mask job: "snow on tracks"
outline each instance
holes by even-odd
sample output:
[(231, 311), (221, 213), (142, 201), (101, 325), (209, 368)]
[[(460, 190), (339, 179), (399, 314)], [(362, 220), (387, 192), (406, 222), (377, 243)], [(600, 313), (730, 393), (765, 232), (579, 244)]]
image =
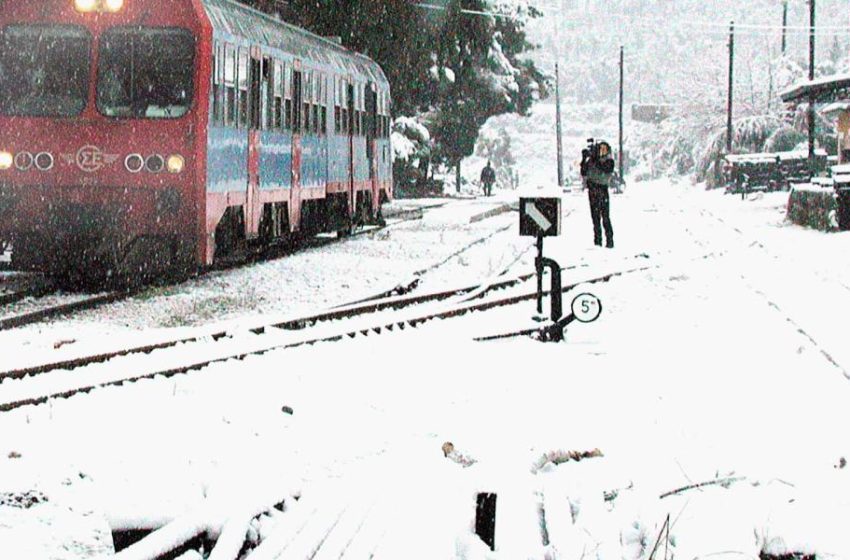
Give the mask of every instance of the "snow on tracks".
[[(521, 286), (532, 278), (534, 274), (527, 274), (516, 278), (428, 294), (384, 299), (259, 326), (235, 333), (223, 331), (89, 356), (81, 356), (59, 362), (33, 365), (0, 373), (0, 410), (6, 411), (28, 405), (34, 405), (98, 388), (146, 378), (175, 375), (203, 368), (215, 363), (283, 349), (400, 329), (413, 328), (436, 319), (449, 319), (512, 305), (536, 298), (536, 292), (520, 292), (504, 297), (484, 298), (488, 294)], [(658, 264), (615, 270), (599, 276), (589, 276), (562, 289), (567, 292), (581, 284), (606, 282), (615, 277), (647, 270)], [(460, 300), (436, 307), (430, 306), (459, 296)]]

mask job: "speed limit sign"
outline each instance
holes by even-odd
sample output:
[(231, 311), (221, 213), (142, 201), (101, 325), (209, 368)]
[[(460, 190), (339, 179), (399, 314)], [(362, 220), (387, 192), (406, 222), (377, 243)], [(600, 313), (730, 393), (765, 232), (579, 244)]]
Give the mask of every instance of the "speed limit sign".
[(586, 323), (591, 323), (596, 321), (602, 313), (602, 304), (600, 299), (595, 295), (587, 293), (579, 294), (573, 301), (571, 310), (573, 315), (579, 322)]

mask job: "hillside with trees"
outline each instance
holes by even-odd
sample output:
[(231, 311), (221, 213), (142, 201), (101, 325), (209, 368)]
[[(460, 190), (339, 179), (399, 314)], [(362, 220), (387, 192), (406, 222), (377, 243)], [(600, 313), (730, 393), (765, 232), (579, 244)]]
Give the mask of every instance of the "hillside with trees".
[[(790, 113), (778, 97), (783, 88), (807, 76), (809, 5), (807, 0), (788, 0), (784, 54), (782, 47), (783, 0), (613, 0), (605, 3), (586, 0), (542, 0), (537, 6), (549, 16), (529, 23), (528, 33), (542, 46), (533, 54), (539, 67), (549, 73), (559, 52), (563, 90), (570, 103), (617, 102), (619, 47), (625, 46), (627, 108), (631, 103), (664, 104), (672, 106), (672, 117), (659, 126), (636, 125), (627, 130), (627, 144), (635, 163), (653, 174), (696, 172), (699, 179), (707, 178), (713, 162), (725, 145), (729, 25), (734, 20), (738, 25), (735, 35), (734, 150), (739, 152), (794, 148), (806, 129), (803, 113)], [(850, 33), (846, 0), (817, 0), (816, 76), (823, 76), (850, 70)], [(818, 120), (818, 138), (827, 148), (833, 137), (829, 120)], [(553, 21), (561, 22), (559, 34)]]

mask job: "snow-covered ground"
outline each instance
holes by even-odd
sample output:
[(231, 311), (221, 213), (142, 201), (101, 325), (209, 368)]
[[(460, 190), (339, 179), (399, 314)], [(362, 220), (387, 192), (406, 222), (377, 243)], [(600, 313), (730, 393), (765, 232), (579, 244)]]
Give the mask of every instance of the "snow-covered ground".
[[(482, 215), (505, 207), (511, 196), (505, 192), (502, 197), (448, 201), (444, 199), (432, 200), (398, 201), (385, 208), (389, 221), (421, 209), (423, 219), (401, 222), (379, 231), (254, 265), (212, 273), (178, 285), (148, 290), (133, 298), (48, 323), (0, 333), (0, 347), (8, 349), (0, 358), (0, 369), (35, 355), (42, 359), (61, 359), (66, 355), (118, 346), (147, 343), (207, 328), (213, 331), (256, 322), (269, 317), (307, 313), (376, 295), (419, 278), (422, 288), (454, 282), (487, 274), (488, 268), (510, 263), (516, 249), (507, 246), (504, 255), (481, 242), (494, 236), (515, 242), (509, 228), (516, 219), (506, 212), (480, 221)], [(26, 312), (53, 301), (69, 302), (82, 296), (53, 296), (6, 306), (0, 316)]]
[[(671, 551), (679, 558), (757, 558), (760, 552), (817, 552), (819, 557), (850, 558), (842, 521), (848, 514), (848, 448), (844, 436), (850, 359), (842, 330), (848, 311), (850, 234), (822, 234), (788, 224), (782, 217), (786, 194), (757, 195), (746, 201), (682, 184), (639, 183), (612, 200), (617, 249), (592, 248), (587, 202), (581, 193), (565, 195), (564, 236), (546, 242), (546, 252), (564, 266), (585, 265), (566, 273), (565, 282), (613, 270), (651, 268), (573, 291), (591, 291), (602, 299), (605, 312), (594, 325), (570, 325), (566, 343), (545, 345), (526, 338), (484, 343), (473, 339), (532, 326), (533, 302), (422, 326), (418, 329), (354, 338), (225, 362), (176, 378), (147, 380), (0, 415), (0, 478), (6, 487), (25, 486), (51, 493), (70, 474), (85, 482), (61, 498), (78, 509), (101, 512), (115, 527), (159, 525), (188, 511), (200, 511), (209, 525), (252, 508), (257, 495), (287, 503), (286, 512), (263, 518), (259, 535), (288, 535), (307, 522), (290, 552), (320, 543), (331, 526), (324, 554), (346, 548), (379, 558), (648, 558), (669, 514)], [(516, 213), (490, 219), (493, 236), (443, 265), (430, 287), (486, 279), (517, 259), (512, 273), (530, 270), (533, 257), (512, 226)], [(389, 231), (395, 243), (433, 258), (427, 247), (464, 212), (446, 210), (441, 227), (438, 214), (415, 226)], [(497, 492), (496, 552), (489, 552), (473, 535), (476, 492)], [(540, 458), (598, 449), (604, 456), (554, 465)], [(659, 498), (672, 491), (714, 480), (722, 482)], [(547, 542), (541, 534), (538, 501), (543, 503)], [(457, 451), (443, 457), (446, 441)], [(406, 260), (410, 271), (426, 268)], [(378, 281), (367, 292), (388, 288)]]

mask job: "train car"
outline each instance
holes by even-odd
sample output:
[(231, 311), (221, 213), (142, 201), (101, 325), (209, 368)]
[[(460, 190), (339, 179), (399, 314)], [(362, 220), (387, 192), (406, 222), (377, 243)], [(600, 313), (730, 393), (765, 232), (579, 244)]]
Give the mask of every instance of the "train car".
[(366, 57), (231, 0), (0, 0), (0, 239), (11, 240), (13, 268), (98, 281), (110, 278), (140, 279), (172, 270), (201, 269), (240, 247), (324, 232), (348, 232), (355, 224), (379, 220), (381, 204), (392, 198), (389, 83), (378, 65)]

